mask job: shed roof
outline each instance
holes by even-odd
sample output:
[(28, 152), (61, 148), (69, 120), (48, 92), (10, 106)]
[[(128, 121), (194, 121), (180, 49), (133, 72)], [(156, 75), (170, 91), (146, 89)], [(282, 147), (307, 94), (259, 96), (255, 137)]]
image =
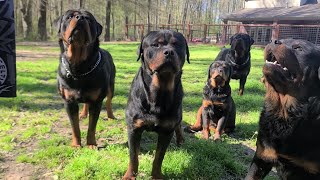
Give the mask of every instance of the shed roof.
[(296, 21), (300, 20), (309, 21), (320, 21), (320, 4), (311, 4), (302, 6), (295, 7), (291, 7), (287, 8), (283, 7), (267, 8), (253, 8), (243, 9), (239, 11), (229, 14), (224, 15), (220, 18), (223, 20), (236, 21), (242, 22), (247, 21)]

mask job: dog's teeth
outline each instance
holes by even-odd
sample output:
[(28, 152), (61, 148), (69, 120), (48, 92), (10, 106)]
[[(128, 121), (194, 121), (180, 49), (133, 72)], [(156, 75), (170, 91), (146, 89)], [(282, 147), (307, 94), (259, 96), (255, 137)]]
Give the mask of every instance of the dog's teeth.
[(273, 63), (273, 64), (277, 64), (279, 62), (276, 61), (274, 62)]
[(287, 71), (289, 70), (285, 67), (284, 66), (283, 70)]

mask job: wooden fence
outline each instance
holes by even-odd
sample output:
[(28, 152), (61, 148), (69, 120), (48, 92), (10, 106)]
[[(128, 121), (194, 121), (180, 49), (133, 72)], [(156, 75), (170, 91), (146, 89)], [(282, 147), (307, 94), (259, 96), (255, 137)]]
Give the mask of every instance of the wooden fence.
[(240, 32), (249, 34), (255, 41), (255, 45), (265, 45), (273, 39), (282, 39), (286, 38), (301, 39), (307, 40), (317, 45), (320, 45), (320, 25), (302, 25), (280, 24), (184, 24), (163, 24), (159, 25), (135, 24), (127, 24), (124, 31), (126, 40), (139, 40), (149, 31), (157, 30), (162, 29), (169, 29), (177, 31), (182, 33), (189, 42), (197, 42), (219, 44), (225, 44), (229, 43), (230, 37), (234, 34)]

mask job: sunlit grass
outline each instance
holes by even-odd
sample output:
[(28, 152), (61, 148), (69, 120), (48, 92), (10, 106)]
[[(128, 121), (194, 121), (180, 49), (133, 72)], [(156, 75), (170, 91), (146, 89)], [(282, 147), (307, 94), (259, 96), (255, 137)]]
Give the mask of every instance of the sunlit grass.
[[(113, 109), (117, 120), (106, 120), (107, 115), (104, 106), (97, 125), (97, 139), (103, 148), (99, 150), (91, 150), (87, 148), (75, 149), (70, 147), (71, 135), (71, 128), (64, 109), (62, 100), (57, 93), (56, 82), (56, 71), (58, 64), (58, 54), (59, 48), (55, 47), (23, 46), (18, 46), (16, 50), (27, 50), (35, 53), (49, 51), (57, 54), (56, 58), (44, 58), (39, 60), (23, 61), (17, 61), (17, 97), (0, 99), (0, 153), (16, 152), (18, 162), (30, 163), (49, 170), (62, 179), (120, 179), (125, 172), (128, 164), (128, 155), (126, 125), (124, 112), (126, 107), (128, 94), (131, 82), (141, 63), (136, 61), (136, 51), (139, 43), (128, 43), (116, 44), (108, 43), (100, 45), (103, 49), (107, 49), (112, 55), (117, 69), (115, 91), (115, 96), (113, 100)], [(236, 132), (232, 137), (223, 136), (223, 142), (216, 143), (211, 140), (207, 141), (202, 140), (200, 133), (193, 135), (185, 134), (186, 142), (178, 149), (173, 140), (165, 157), (162, 169), (166, 179), (240, 179), (244, 177), (252, 156), (245, 144), (254, 146), (259, 115), (263, 102), (264, 88), (260, 81), (263, 62), (263, 53), (261, 49), (255, 47), (252, 51), (252, 65), (250, 74), (248, 78), (245, 91), (242, 97), (237, 94), (239, 82), (235, 80), (231, 80), (232, 94), (237, 107)], [(183, 125), (194, 124), (197, 110), (201, 104), (202, 90), (206, 80), (208, 67), (220, 50), (220, 47), (205, 45), (190, 45), (190, 60), (191, 64), (185, 63), (183, 70), (182, 82), (185, 94), (183, 102)], [(146, 133), (142, 137), (139, 172), (139, 179), (150, 179), (151, 169), (156, 147), (156, 133)], [(85, 145), (85, 141), (88, 119), (81, 121), (82, 129), (82, 143)], [(30, 144), (32, 147), (20, 146), (21, 143)]]

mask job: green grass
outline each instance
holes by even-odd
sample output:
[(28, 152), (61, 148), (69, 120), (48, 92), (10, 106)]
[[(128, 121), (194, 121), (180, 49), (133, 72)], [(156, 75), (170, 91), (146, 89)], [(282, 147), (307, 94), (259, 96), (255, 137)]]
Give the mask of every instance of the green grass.
[[(104, 147), (99, 150), (91, 150), (87, 148), (77, 149), (70, 148), (71, 136), (71, 128), (64, 109), (62, 100), (58, 95), (56, 89), (56, 71), (59, 59), (50, 57), (37, 60), (17, 62), (17, 98), (0, 98), (0, 158), (6, 153), (11, 153), (16, 156), (16, 162), (30, 163), (45, 169), (62, 179), (120, 179), (125, 172), (128, 164), (128, 154), (126, 126), (124, 116), (130, 84), (140, 65), (136, 60), (138, 43), (130, 43), (126, 44), (104, 44), (100, 46), (112, 54), (117, 70), (116, 78), (115, 95), (113, 102), (114, 115), (119, 119), (106, 121), (106, 112), (104, 107), (100, 116), (97, 127), (97, 138), (100, 145)], [(264, 63), (262, 49), (252, 48), (252, 65), (250, 74), (247, 81), (245, 93), (243, 97), (237, 96), (239, 81), (231, 80), (232, 94), (237, 107), (236, 132), (233, 137), (223, 136), (223, 141), (218, 143), (202, 140), (199, 133), (193, 135), (185, 134), (186, 141), (180, 148), (176, 147), (173, 140), (165, 156), (162, 169), (166, 179), (240, 179), (244, 177), (252, 157), (252, 153), (248, 153), (248, 148), (242, 144), (254, 146), (259, 115), (263, 102), (264, 88), (260, 81), (262, 64)], [(201, 104), (202, 90), (206, 80), (208, 66), (219, 52), (219, 47), (204, 45), (190, 45), (190, 64), (184, 64), (182, 81), (185, 93), (183, 103), (183, 126), (194, 123), (197, 110)], [(151, 168), (156, 146), (156, 133), (145, 132), (142, 137), (139, 172), (138, 179), (150, 179)], [(37, 52), (55, 52), (58, 56), (58, 47), (45, 48), (37, 46), (18, 46), (16, 50), (25, 50)], [(82, 142), (84, 145), (88, 120), (83, 120), (81, 124), (82, 128)], [(24, 146), (20, 144), (27, 144), (30, 146)]]

